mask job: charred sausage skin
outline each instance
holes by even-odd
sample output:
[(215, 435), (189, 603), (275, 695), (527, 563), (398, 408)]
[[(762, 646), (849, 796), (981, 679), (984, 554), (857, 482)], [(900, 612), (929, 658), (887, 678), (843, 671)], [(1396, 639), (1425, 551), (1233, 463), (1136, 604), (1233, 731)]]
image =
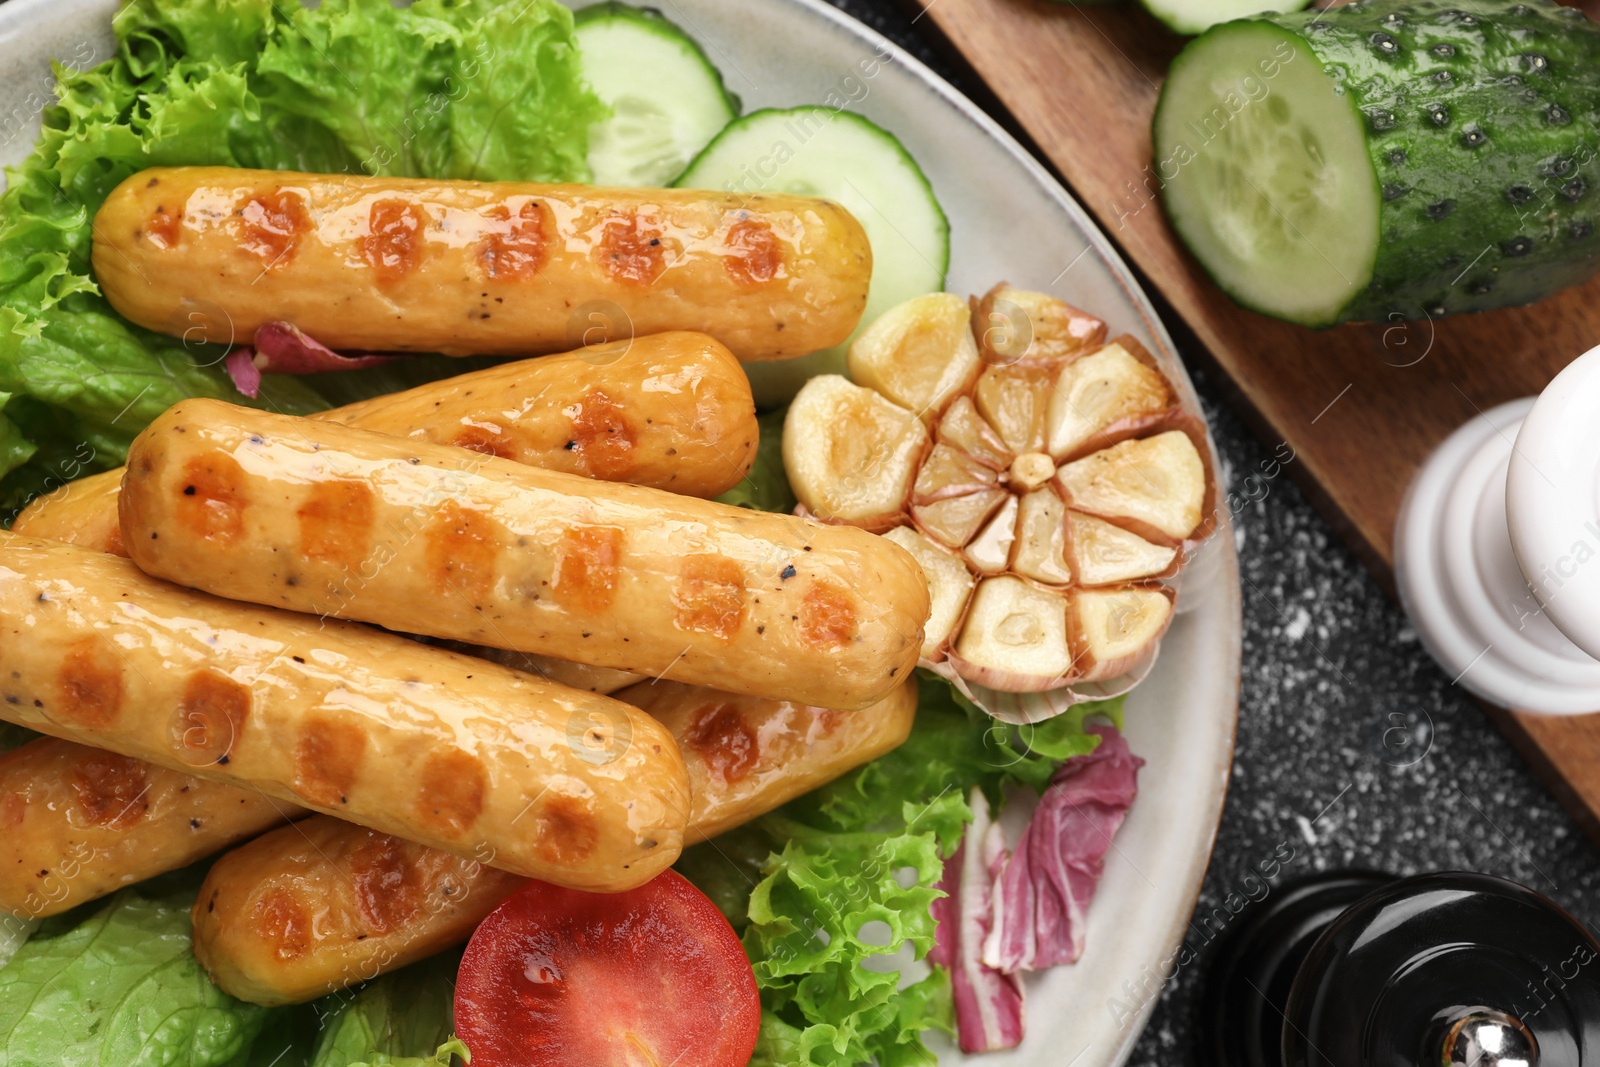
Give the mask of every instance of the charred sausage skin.
[[(147, 329), (246, 344), (260, 325), (275, 320), (289, 321), (334, 349), (522, 356), (561, 351), (583, 343), (679, 330), (706, 330), (744, 360), (786, 359), (838, 344), (848, 337), (864, 311), (871, 271), (871, 249), (861, 225), (837, 203), (802, 197), (679, 190), (450, 181), (189, 167), (154, 168), (134, 174), (111, 192), (96, 216), (92, 260), (98, 283), (116, 310)], [(224, 314), (193, 314), (214, 305)]]
[(268, 795), (459, 854), (483, 857), (498, 866), (575, 888), (612, 892), (641, 884), (675, 860), (690, 802), (685, 771), (670, 734), (651, 718), (622, 703), (365, 627), (220, 600), (150, 578), (125, 559), (3, 532), (0, 536), (0, 717), (39, 731), (214, 780), (252, 786)]
[[(193, 911), (196, 954), (222, 989), (243, 999), (271, 1005), (309, 1000), (465, 941), (479, 922), (522, 883), (520, 878), (321, 816), (267, 835), (229, 852), (211, 868)], [(915, 712), (917, 686), (913, 678), (871, 708), (846, 712), (739, 696), (672, 682), (640, 683), (624, 694), (671, 730), (684, 754), (693, 790), (687, 841), (701, 841), (756, 817), (898, 746), (910, 732)], [(382, 884), (394, 897), (383, 909), (368, 901), (365, 887)]]
[(916, 563), (898, 546), (864, 531), (529, 468), (502, 459), (203, 400), (175, 404), (134, 441), (120, 503), (121, 530), (132, 558), (147, 572), (227, 597), (316, 614), (378, 623), (390, 629), (544, 655), (752, 695), (848, 709), (874, 704), (907, 677), (917, 659), (928, 609), (927, 583)]
[(253, 790), (206, 780), (102, 750), (46, 736), (0, 755), (0, 910), (28, 918), (45, 918), (161, 873), (183, 867), (238, 840), (307, 814), (303, 809)]
[[(450, 444), (526, 464), (609, 481), (624, 481), (697, 497), (713, 497), (736, 485), (750, 469), (759, 436), (748, 380), (727, 348), (703, 334), (685, 332), (664, 334), (485, 369), (308, 417), (439, 444)], [(78, 479), (30, 503), (13, 523), (13, 531), (125, 555), (115, 509), (123, 473), (121, 468)]]

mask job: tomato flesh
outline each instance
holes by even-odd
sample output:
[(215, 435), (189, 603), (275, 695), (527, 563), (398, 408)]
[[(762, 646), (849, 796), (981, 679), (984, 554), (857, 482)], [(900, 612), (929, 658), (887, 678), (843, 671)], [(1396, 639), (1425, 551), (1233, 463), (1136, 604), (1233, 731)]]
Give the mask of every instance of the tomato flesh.
[(760, 1003), (754, 975), (735, 933), (711, 901), (683, 877), (670, 869), (639, 889), (617, 894), (595, 894), (532, 881), (481, 923), (469, 944), (459, 970), (455, 1001), (456, 1031), (472, 1052), (472, 1067), (745, 1067), (754, 1049), (760, 1023)]

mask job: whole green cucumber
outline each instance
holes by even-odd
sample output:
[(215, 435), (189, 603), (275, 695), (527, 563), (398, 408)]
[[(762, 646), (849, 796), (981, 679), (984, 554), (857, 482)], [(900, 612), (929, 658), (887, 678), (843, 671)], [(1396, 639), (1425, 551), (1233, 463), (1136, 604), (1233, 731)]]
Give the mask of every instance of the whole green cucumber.
[(1203, 267), (1237, 302), (1271, 316), (1318, 327), (1346, 321), (1432, 317), (1531, 303), (1592, 276), (1600, 264), (1600, 29), (1579, 12), (1543, 0), (1361, 0), (1333, 10), (1256, 16), (1215, 27), (1189, 44), (1172, 65), (1153, 119), (1153, 177), (1174, 228)]

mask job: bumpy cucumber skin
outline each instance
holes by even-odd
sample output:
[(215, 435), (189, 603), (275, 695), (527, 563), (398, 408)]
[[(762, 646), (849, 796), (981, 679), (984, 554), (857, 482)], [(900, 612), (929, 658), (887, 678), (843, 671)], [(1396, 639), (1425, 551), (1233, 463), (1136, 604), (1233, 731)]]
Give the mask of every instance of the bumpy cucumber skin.
[(1473, 0), (1469, 13), (1448, 0), (1358, 1), (1337, 9), (1263, 18), (1300, 36), (1342, 92), (1349, 93), (1365, 117), (1368, 152), (1383, 193), (1379, 249), (1371, 281), (1339, 314), (1338, 321), (1414, 319), (1533, 303), (1593, 275), (1600, 264), (1600, 29), (1579, 12), (1544, 0)]

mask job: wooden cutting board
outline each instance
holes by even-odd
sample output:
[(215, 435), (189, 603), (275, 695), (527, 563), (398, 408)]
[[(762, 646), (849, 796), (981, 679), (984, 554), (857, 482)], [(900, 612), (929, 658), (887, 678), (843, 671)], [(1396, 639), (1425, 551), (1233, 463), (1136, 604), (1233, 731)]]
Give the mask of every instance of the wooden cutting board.
[[(989, 86), (1122, 250), (1191, 329), (1233, 383), (1264, 440), (1292, 446), (1291, 473), (1392, 593), (1392, 534), (1401, 498), (1414, 472), (1438, 443), (1474, 415), (1504, 401), (1537, 393), (1565, 364), (1600, 342), (1600, 279), (1535, 306), (1432, 321), (1354, 325), (1317, 332), (1277, 322), (1233, 305), (1183, 250), (1153, 197), (1159, 181), (1151, 167), (1150, 120), (1166, 68), (1183, 43), (1135, 4), (1079, 7), (1039, 0), (924, 0), (921, 18), (933, 21)], [(1600, 841), (1600, 716), (1553, 718), (1491, 710), (1491, 715), (1593, 838)]]

